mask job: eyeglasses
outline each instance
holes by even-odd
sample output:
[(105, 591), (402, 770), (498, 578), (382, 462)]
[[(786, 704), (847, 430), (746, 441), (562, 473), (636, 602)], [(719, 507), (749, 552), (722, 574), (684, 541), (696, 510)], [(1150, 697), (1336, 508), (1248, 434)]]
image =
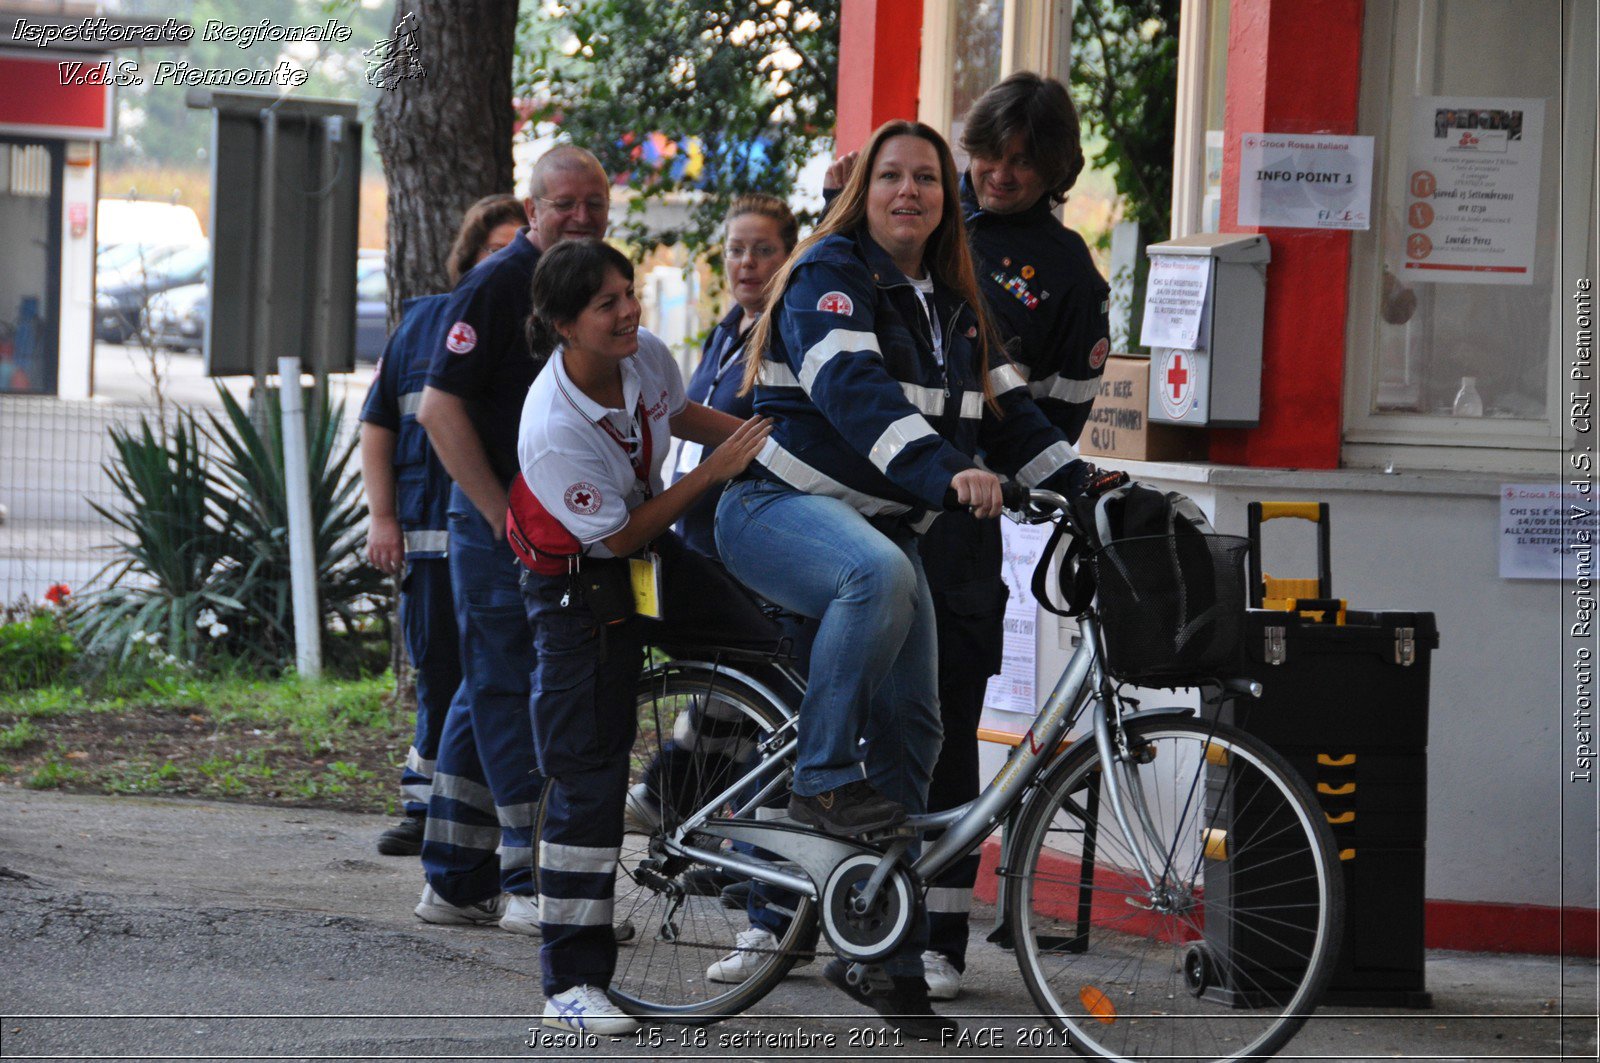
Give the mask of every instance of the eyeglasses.
[(762, 243), (754, 245), (730, 244), (725, 247), (724, 256), (727, 260), (739, 259), (748, 256), (759, 261), (769, 260), (781, 254), (783, 250), (776, 246)]
[(548, 199), (544, 197), (535, 197), (537, 201), (546, 204), (554, 211), (560, 214), (570, 214), (575, 212), (580, 205), (586, 208), (589, 215), (598, 215), (607, 210), (609, 203), (607, 199), (596, 197), (581, 200), (574, 198)]

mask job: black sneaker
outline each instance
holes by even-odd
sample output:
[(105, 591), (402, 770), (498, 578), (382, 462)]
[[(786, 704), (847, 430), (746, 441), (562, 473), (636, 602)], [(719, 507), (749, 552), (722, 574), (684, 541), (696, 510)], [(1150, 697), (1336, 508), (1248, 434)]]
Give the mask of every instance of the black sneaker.
[(955, 1020), (932, 1011), (927, 985), (921, 977), (890, 976), (881, 967), (868, 966), (862, 984), (850, 985), (848, 978), (850, 962), (837, 957), (824, 966), (823, 973), (825, 979), (860, 1003), (876, 1011), (888, 1022), (910, 1036), (940, 1043), (961, 1029)]
[(863, 779), (812, 796), (792, 795), (788, 808), (789, 816), (800, 823), (817, 828), (830, 835), (849, 837), (883, 830), (903, 822), (908, 814), (902, 805), (884, 796)]
[(425, 830), (425, 816), (408, 816), (399, 823), (381, 834), (377, 844), (377, 850), (381, 855), (398, 856), (414, 856), (420, 854)]

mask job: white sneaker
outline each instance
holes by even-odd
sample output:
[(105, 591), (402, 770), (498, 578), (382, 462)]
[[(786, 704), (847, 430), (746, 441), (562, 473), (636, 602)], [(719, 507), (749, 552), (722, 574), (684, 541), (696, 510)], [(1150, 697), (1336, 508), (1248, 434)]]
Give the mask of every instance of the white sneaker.
[[(751, 977), (767, 960), (765, 953), (775, 952), (779, 947), (779, 941), (774, 934), (762, 927), (754, 926), (736, 935), (735, 950), (707, 968), (706, 977), (708, 981), (725, 984), (739, 984)], [(810, 956), (802, 955), (793, 966), (797, 968), (813, 962)]]
[(570, 988), (546, 1000), (542, 1021), (544, 1026), (564, 1030), (606, 1035), (630, 1034), (639, 1028), (638, 1022), (615, 1005), (600, 987), (585, 985)]
[(504, 914), (499, 920), (499, 926), (504, 930), (530, 936), (542, 936), (538, 896), (532, 895), (506, 894), (507, 902)]
[(959, 995), (962, 981), (962, 974), (944, 954), (936, 951), (925, 951), (922, 956), (924, 967), (924, 979), (927, 984), (929, 999), (939, 1001), (948, 1001), (956, 999)]
[(647, 784), (641, 782), (630, 787), (625, 798), (624, 817), (624, 832), (649, 835), (661, 827), (662, 817), (659, 805), (651, 793)]
[(457, 906), (440, 897), (429, 885), (425, 885), (421, 898), (414, 910), (417, 917), (427, 923), (439, 925), (479, 925), (497, 922), (507, 911), (507, 894), (499, 894), (487, 900), (466, 906)]

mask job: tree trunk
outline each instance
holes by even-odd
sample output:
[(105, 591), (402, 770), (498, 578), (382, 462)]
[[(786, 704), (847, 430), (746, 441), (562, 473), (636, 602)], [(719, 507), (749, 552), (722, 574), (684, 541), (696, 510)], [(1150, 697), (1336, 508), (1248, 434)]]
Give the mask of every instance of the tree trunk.
[(447, 290), (446, 257), (466, 208), (484, 195), (513, 192), (511, 79), (518, 0), (396, 0), (395, 27), (410, 13), (422, 76), (406, 78), (380, 94), (375, 109), (374, 133), (387, 178), (387, 246), (388, 316), (392, 328), (405, 298)]
[[(409, 13), (407, 40), (416, 42), (416, 52), (406, 76), (378, 94), (373, 131), (387, 180), (387, 313), (391, 331), (398, 324), (404, 300), (448, 289), (446, 258), (466, 209), (484, 195), (513, 191), (511, 64), (514, 52), (517, 0), (396, 0), (395, 36)], [(410, 705), (411, 670), (404, 650), (397, 608), (391, 615), (391, 661), (396, 679), (395, 703)]]

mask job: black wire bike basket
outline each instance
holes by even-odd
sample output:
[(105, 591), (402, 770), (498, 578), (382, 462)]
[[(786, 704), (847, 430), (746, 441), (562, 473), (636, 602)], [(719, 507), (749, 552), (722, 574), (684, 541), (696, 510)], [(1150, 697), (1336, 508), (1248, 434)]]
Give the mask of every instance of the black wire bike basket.
[(1249, 548), (1248, 538), (1238, 536), (1180, 532), (1168, 535), (1124, 538), (1109, 543), (1093, 555), (1106, 669), (1116, 679), (1152, 685), (1191, 685), (1194, 680), (1228, 676), (1239, 668), (1247, 585), (1245, 566)]

